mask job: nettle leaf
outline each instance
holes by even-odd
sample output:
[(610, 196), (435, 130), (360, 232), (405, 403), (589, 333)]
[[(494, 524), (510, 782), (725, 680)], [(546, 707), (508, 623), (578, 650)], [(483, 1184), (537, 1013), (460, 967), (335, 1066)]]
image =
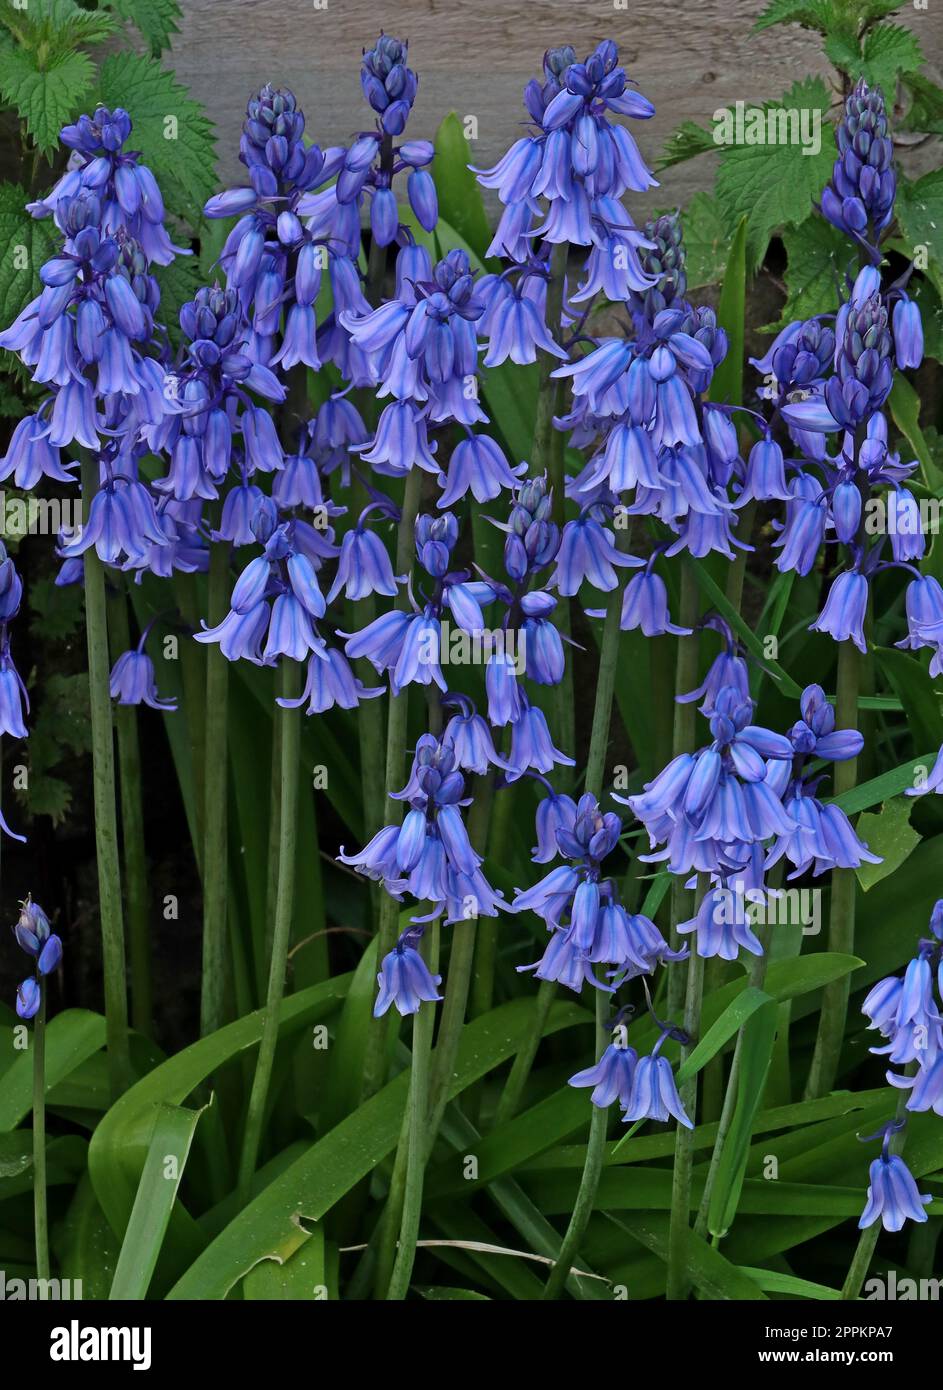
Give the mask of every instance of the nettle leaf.
[(716, 152), (718, 148), (713, 132), (704, 129), (692, 121), (685, 121), (669, 137), (662, 153), (657, 162), (657, 169), (662, 170), (708, 152)]
[(923, 61), (923, 54), (918, 40), (909, 30), (895, 24), (882, 24), (866, 33), (862, 48), (855, 39), (840, 34), (829, 38), (825, 45), (826, 54), (836, 67), (855, 79), (863, 76), (871, 86), (880, 86), (890, 100), (899, 75), (917, 72)]
[(154, 172), (168, 202), (195, 226), (203, 205), (216, 187), (214, 131), (200, 104), (193, 100), (172, 74), (161, 67), (153, 58), (129, 53), (118, 53), (109, 56), (102, 65), (99, 83), (100, 100), (109, 107), (124, 106), (133, 121), (132, 147), (141, 151), (144, 161)]
[(115, 32), (117, 26), (114, 20), (107, 12), (82, 9), (74, 0), (31, 0), (16, 7), (8, 0), (0, 9), (0, 22), (16, 40), (21, 49), (37, 55), (41, 54), (45, 64), (49, 59), (67, 54), (81, 46), (90, 47), (105, 40)]
[(929, 270), (939, 286), (943, 272), (943, 170), (936, 169), (914, 182), (902, 181), (898, 188), (896, 207), (897, 217), (901, 231), (916, 253), (925, 248), (927, 262), (924, 266), (918, 258), (918, 268)]
[(178, 0), (104, 0), (109, 8), (122, 19), (130, 21), (148, 43), (153, 56), (158, 57), (170, 44), (172, 36), (179, 31), (178, 21), (182, 13)]
[(921, 836), (910, 826), (910, 817), (913, 807), (913, 801), (898, 797), (883, 805), (877, 813), (864, 812), (857, 821), (856, 832), (873, 853), (881, 856), (882, 862), (878, 864), (862, 863), (856, 872), (861, 887), (865, 892), (900, 867), (920, 842)]
[(0, 324), (5, 328), (40, 290), (38, 272), (59, 240), (59, 235), (51, 220), (36, 220), (24, 209), (30, 195), (18, 185), (3, 182), (0, 186)]
[(6, 103), (14, 107), (24, 124), (31, 139), (44, 155), (57, 148), (59, 130), (73, 115), (81, 99), (91, 90), (94, 79), (94, 67), (88, 55), (80, 51), (60, 53), (46, 59), (23, 50), (4, 47), (0, 54), (0, 95)]
[(906, 75), (904, 84), (910, 94), (911, 104), (904, 120), (897, 125), (902, 130), (943, 134), (943, 89), (925, 77), (917, 73), (910, 73)]
[(847, 239), (823, 218), (812, 217), (795, 228), (784, 230), (783, 239), (788, 259), (785, 280), (788, 296), (776, 330), (797, 319), (806, 319), (818, 314), (834, 310), (844, 291), (844, 277), (855, 254)]
[(685, 265), (688, 287), (692, 289), (720, 283), (723, 277), (730, 240), (730, 234), (719, 202), (712, 194), (697, 192), (683, 213), (682, 219), (686, 260)]
[[(829, 92), (821, 79), (808, 79), (794, 85), (778, 102), (744, 110), (742, 131), (735, 117), (740, 113), (731, 113), (732, 140), (772, 135), (778, 140), (785, 136), (786, 143), (725, 144), (716, 181), (716, 192), (731, 231), (746, 217), (748, 269), (755, 269), (762, 261), (773, 232), (805, 221), (831, 174), (834, 158), (831, 124), (824, 118), (830, 103)], [(771, 132), (768, 120), (765, 132), (751, 111), (782, 113)]]
[(794, 23), (826, 35), (842, 32), (850, 35), (859, 33), (868, 26), (903, 8), (903, 0), (772, 0), (754, 24), (754, 29), (759, 31), (779, 24)]
[(754, 29), (760, 31), (776, 25), (794, 23), (823, 33), (828, 32), (830, 17), (837, 8), (826, 0), (772, 0), (755, 22)]

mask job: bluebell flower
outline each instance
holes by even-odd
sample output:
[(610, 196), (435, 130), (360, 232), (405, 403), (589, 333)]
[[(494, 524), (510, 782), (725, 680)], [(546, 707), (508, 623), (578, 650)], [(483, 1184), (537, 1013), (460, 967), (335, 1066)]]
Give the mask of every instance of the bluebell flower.
[(539, 802), (536, 814), (536, 831), (538, 842), (532, 853), (532, 861), (538, 863), (548, 863), (558, 856), (557, 831), (564, 828), (572, 831), (577, 812), (576, 803), (568, 795), (555, 793), (547, 782), (547, 793)]
[(903, 293), (894, 306), (892, 322), (896, 365), (902, 369), (919, 367), (923, 359), (924, 349), (924, 339), (920, 311), (917, 303)]
[(737, 960), (741, 947), (756, 956), (763, 955), (763, 946), (751, 928), (749, 905), (754, 899), (748, 896), (736, 875), (732, 875), (723, 882), (704, 893), (693, 918), (679, 924), (677, 929), (680, 934), (694, 934), (697, 954), (703, 958), (718, 958), (729, 961)]
[(858, 1223), (859, 1229), (865, 1229), (880, 1220), (885, 1230), (895, 1232), (900, 1231), (907, 1220), (922, 1223), (928, 1219), (925, 1206), (933, 1200), (930, 1195), (920, 1194), (913, 1176), (901, 1157), (882, 1152), (870, 1165), (867, 1203)]
[(545, 716), (540, 708), (530, 704), (522, 690), (520, 696), (520, 708), (511, 730), (511, 747), (507, 758), (508, 780), (515, 780), (530, 768), (542, 773), (549, 773), (555, 765), (575, 766), (575, 760), (554, 746)]
[(651, 1119), (664, 1123), (672, 1117), (687, 1128), (693, 1129), (693, 1123), (687, 1114), (679, 1096), (671, 1066), (667, 1059), (659, 1054), (668, 1033), (663, 1033), (651, 1055), (639, 1057), (634, 1073), (631, 1091), (623, 1113), (623, 1120), (628, 1123)]
[(612, 532), (588, 513), (565, 523), (557, 557), (557, 566), (549, 582), (564, 596), (574, 596), (585, 579), (598, 589), (608, 592), (617, 587), (616, 567), (637, 567), (645, 563), (617, 550)]
[(307, 715), (323, 713), (335, 706), (347, 709), (356, 709), (362, 700), (378, 697), (385, 693), (383, 687), (366, 687), (360, 679), (354, 675), (344, 655), (338, 649), (325, 646), (314, 651), (308, 659), (304, 689), (298, 698), (277, 697), (276, 703), (285, 708), (295, 708), (307, 705)]
[(876, 263), (881, 259), (876, 245), (892, 217), (896, 190), (893, 152), (883, 94), (861, 78), (846, 98), (843, 115), (835, 130), (838, 153), (831, 179), (822, 194), (821, 209), (826, 219), (865, 249)]
[(367, 508), (361, 515), (357, 526), (346, 532), (342, 540), (336, 575), (325, 601), (330, 604), (343, 588), (347, 598), (355, 601), (374, 593), (395, 597), (398, 591), (397, 584), (386, 547), (374, 531), (368, 530), (364, 523), (371, 508)]
[(451, 454), (446, 473), (440, 473), (439, 480), (442, 491), (437, 504), (441, 509), (451, 506), (470, 491), (477, 502), (485, 502), (497, 497), (504, 488), (513, 489), (519, 476), (526, 471), (526, 464), (522, 463), (512, 469), (497, 443), (487, 435), (476, 435), (469, 431), (467, 437), (459, 441)]
[(834, 579), (821, 614), (810, 626), (812, 630), (827, 632), (836, 642), (851, 640), (864, 655), (868, 650), (863, 628), (868, 599), (868, 580), (860, 571), (850, 570), (840, 574)]
[(617, 1099), (622, 1106), (628, 1105), (638, 1056), (633, 1048), (612, 1043), (607, 1046), (599, 1060), (594, 1066), (577, 1073), (569, 1079), (568, 1084), (574, 1087), (594, 1087), (590, 1099), (592, 1104), (600, 1108), (607, 1108)]
[(373, 1012), (375, 1017), (383, 1016), (393, 1004), (401, 1016), (418, 1013), (421, 1002), (440, 1002), (441, 996), (436, 992), (442, 977), (430, 972), (416, 946), (421, 933), (413, 929), (401, 936), (393, 950), (383, 959), (377, 978), (379, 989)]
[(16, 1004), (16, 1012), (19, 1017), (25, 1020), (33, 1018), (38, 1012), (42, 1001), (41, 986), (39, 981), (34, 977), (29, 977), (17, 987)]
[(176, 699), (160, 699), (157, 693), (155, 672), (152, 660), (142, 648), (147, 635), (146, 630), (137, 649), (122, 652), (114, 664), (110, 676), (110, 695), (121, 705), (138, 705), (143, 703), (152, 708), (165, 711), (174, 711), (177, 707)]

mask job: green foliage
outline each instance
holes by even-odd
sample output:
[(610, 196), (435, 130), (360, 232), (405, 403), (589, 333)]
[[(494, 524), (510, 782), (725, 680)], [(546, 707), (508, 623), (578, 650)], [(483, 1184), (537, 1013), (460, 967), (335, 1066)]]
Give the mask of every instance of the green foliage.
[(181, 16), (181, 7), (177, 0), (104, 0), (108, 7), (119, 18), (130, 21), (149, 45), (152, 55), (157, 57), (169, 46), (174, 34), (178, 32), (178, 21)]
[(772, 234), (785, 227), (794, 226), (809, 216), (824, 184), (828, 180), (834, 159), (830, 125), (826, 118), (830, 103), (829, 93), (821, 79), (811, 79), (796, 84), (776, 103), (766, 104), (764, 111), (780, 109), (819, 112), (821, 119), (821, 148), (815, 153), (797, 143), (724, 146), (716, 179), (716, 193), (730, 229), (735, 228), (743, 216), (747, 218), (747, 249), (749, 269), (754, 269), (763, 261)]
[(686, 256), (685, 269), (689, 290), (720, 283), (723, 276), (729, 242), (729, 231), (717, 198), (705, 192), (697, 192), (683, 212), (682, 218)]
[(24, 207), (30, 196), (20, 185), (0, 182), (0, 318), (5, 326), (13, 320), (37, 292), (39, 269), (51, 253), (56, 237), (55, 230), (49, 221), (33, 219)]

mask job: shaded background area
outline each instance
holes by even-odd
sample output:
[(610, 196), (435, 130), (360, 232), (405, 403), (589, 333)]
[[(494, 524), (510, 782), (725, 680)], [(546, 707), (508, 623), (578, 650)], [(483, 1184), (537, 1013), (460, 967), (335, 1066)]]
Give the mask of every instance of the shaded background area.
[[(806, 74), (833, 75), (817, 35), (790, 25), (752, 33), (766, 0), (705, 0), (676, 7), (651, 0), (563, 0), (478, 0), (465, 5), (448, 0), (230, 0), (184, 0), (184, 18), (164, 63), (173, 67), (193, 96), (206, 105), (218, 126), (220, 173), (224, 181), (238, 170), (238, 138), (247, 98), (266, 81), (294, 89), (306, 114), (308, 135), (323, 146), (343, 142), (370, 121), (360, 91), (358, 59), (382, 29), (410, 43), (410, 64), (420, 76), (420, 93), (409, 125), (410, 137), (432, 139), (440, 119), (451, 110), (478, 118), (475, 161), (490, 166), (516, 137), (525, 114), (520, 95), (548, 47), (571, 43), (581, 59), (602, 39), (612, 37), (620, 46), (620, 61), (657, 109), (652, 121), (634, 127), (643, 153), (651, 164), (676, 126), (686, 119), (709, 125), (714, 110), (740, 100), (759, 103), (777, 96)], [(680, 205), (713, 180), (714, 159), (708, 155), (664, 171), (660, 188), (632, 200), (632, 213)], [(929, 76), (938, 77), (943, 55), (943, 5), (932, 2), (925, 12), (906, 8), (892, 19), (913, 30), (924, 49)], [(933, 166), (932, 151), (908, 151), (901, 162), (911, 175)]]

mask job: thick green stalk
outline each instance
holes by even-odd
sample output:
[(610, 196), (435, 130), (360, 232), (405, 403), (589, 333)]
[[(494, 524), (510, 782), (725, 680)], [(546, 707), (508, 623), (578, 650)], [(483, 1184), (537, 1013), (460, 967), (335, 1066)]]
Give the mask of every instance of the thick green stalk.
[[(585, 783), (586, 792), (598, 798), (601, 796), (608, 748), (617, 663), (623, 593), (623, 587), (621, 583), (609, 594), (603, 631)], [(593, 1106), (583, 1171), (575, 1203), (557, 1262), (553, 1267), (542, 1295), (543, 1299), (556, 1299), (561, 1295), (584, 1236), (593, 1208), (604, 1158), (608, 1116), (607, 1108)], [(610, 996), (597, 988), (595, 1004), (595, 1055), (597, 1060), (602, 1056), (608, 1041), (607, 1022)]]
[[(471, 989), (471, 1012), (473, 1017), (477, 1017), (489, 1011), (493, 1006), (494, 982), (500, 919), (487, 917), (479, 923), (473, 979)], [(513, 791), (508, 787), (499, 792), (494, 801), (487, 839), (487, 845), (490, 856), (502, 857), (510, 829), (513, 806)], [(486, 853), (483, 847), (480, 852)]]
[(429, 1090), (429, 1114), (427, 1126), (427, 1159), (434, 1145), (446, 1106), (449, 1086), (453, 1072), (465, 1016), (475, 952), (476, 931), (479, 919), (471, 918), (455, 924), (453, 928), (448, 972), (445, 984), (442, 1013), (433, 1059)]
[(36, 1273), (38, 1279), (48, 1279), (50, 1274), (47, 1205), (45, 1114), (45, 1059), (46, 983), (44, 979), (40, 984), (41, 997), (40, 1008), (35, 1017), (33, 1035), (33, 1172)]
[[(836, 1080), (845, 1028), (851, 978), (847, 974), (823, 988), (818, 1031), (805, 1092), (805, 1099), (815, 1099), (830, 1093)], [(853, 953), (855, 932), (856, 876), (854, 869), (832, 869), (828, 945), (829, 951), (847, 954)], [(856, 729), (861, 654), (850, 639), (839, 646), (836, 704), (836, 728)], [(851, 789), (856, 785), (857, 759), (835, 764), (833, 785), (836, 797)]]
[[(84, 576), (92, 748), (93, 796), (100, 907), (109, 1084), (113, 1101), (126, 1089), (130, 1076), (125, 951), (118, 841), (113, 729), (110, 697), (106, 599), (104, 567), (93, 546), (84, 554)], [(82, 460), (82, 489), (85, 519), (99, 484), (99, 459), (86, 454)]]
[[(238, 1189), (242, 1205), (247, 1201), (257, 1161), (278, 1035), (279, 1013), (283, 998), (294, 905), (298, 787), (299, 781), (301, 709), (282, 709), (279, 716), (282, 727), (281, 750), (281, 792), (278, 882), (273, 941), (262, 1035), (249, 1102), (239, 1170)], [(282, 692), (287, 699), (297, 696), (298, 670), (297, 664), (283, 657)]]
[[(390, 694), (384, 783), (387, 823), (400, 824), (403, 812), (402, 802), (390, 800), (390, 793), (400, 789), (406, 781), (405, 757), (407, 737), (408, 687), (396, 695)], [(421, 493), (421, 471), (414, 467), (407, 476), (396, 550), (396, 574), (411, 573), (414, 548), (414, 534)], [(390, 1025), (389, 1017), (373, 1020), (371, 1000), (371, 1017), (367, 1025), (369, 1030), (365, 1054), (362, 1098), (367, 1100), (382, 1084)], [(398, 935), (400, 903), (385, 891), (381, 897), (378, 930), (378, 963), (392, 950)], [(402, 588), (396, 600), (396, 607), (405, 610), (409, 603), (408, 593)]]
[[(711, 1199), (725, 1145), (733, 1120), (736, 1108), (744, 1038), (743, 1027), (739, 1031), (732, 1059), (709, 1167), (694, 1227), (695, 1233), (702, 1238), (707, 1234)], [(751, 956), (747, 974), (748, 986), (761, 989), (765, 979), (769, 949), (770, 928), (767, 924), (755, 933), (763, 946), (763, 955)]]
[[(203, 1038), (216, 1031), (223, 1025), (226, 976), (228, 866), (227, 826), (228, 814), (227, 739), (228, 662), (215, 643), (206, 646), (206, 690), (204, 812), (204, 889), (200, 1029)], [(228, 612), (230, 579), (228, 542), (215, 542), (211, 544), (208, 586), (208, 624), (215, 627)]]
[[(131, 992), (131, 1020), (134, 1028), (146, 1035), (150, 1034), (152, 1023), (151, 951), (148, 883), (144, 831), (142, 778), (137, 708), (118, 705), (114, 711), (117, 743), (124, 879), (126, 895)], [(127, 596), (120, 590), (109, 601), (109, 635), (113, 662), (130, 647)]]
[[(579, 1188), (567, 1230), (557, 1260), (552, 1269), (542, 1294), (544, 1301), (560, 1298), (571, 1271), (593, 1210), (604, 1159), (608, 1117), (608, 1109), (593, 1105), (585, 1160)], [(608, 995), (601, 990), (595, 990), (596, 1045), (595, 1049), (597, 1060), (602, 1054), (608, 1042), (607, 1020), (608, 1010)]]
[[(205, 833), (204, 829), (205, 789), (206, 663), (207, 648), (196, 642), (188, 635), (183, 641), (180, 650), (180, 660), (183, 691), (183, 707), (177, 717), (185, 717), (190, 748), (190, 759), (193, 770), (194, 820), (193, 850), (201, 879), (204, 869)], [(193, 574), (175, 574), (173, 581), (181, 614), (190, 634), (200, 631), (203, 612)], [(224, 610), (219, 619), (226, 615)]]
[[(671, 1208), (669, 1226), (666, 1296), (670, 1301), (686, 1298), (690, 1286), (687, 1245), (690, 1225), (690, 1194), (694, 1147), (693, 1130), (679, 1124), (676, 1129)], [(699, 1030), (703, 988), (704, 960), (693, 950), (688, 962), (683, 1026), (691, 1041), (681, 1049), (682, 1061), (686, 1059), (696, 1042)], [(679, 1087), (679, 1096), (686, 1113), (694, 1120), (697, 1100), (697, 1077), (693, 1076)], [(698, 903), (710, 884), (706, 875), (699, 875), (696, 893)]]
[(498, 1129), (514, 1117), (518, 1110), (543, 1033), (549, 1012), (558, 990), (554, 981), (542, 980), (537, 991), (534, 1019), (530, 1030), (518, 1049), (494, 1115), (492, 1127)]
[[(388, 1300), (400, 1300), (406, 1297), (410, 1283), (419, 1233), (425, 1168), (427, 1156), (427, 1125), (430, 1113), (429, 1081), (431, 1048), (435, 1022), (435, 1009), (429, 1004), (420, 1007), (413, 1020), (413, 1040), (408, 1107), (409, 1111), (408, 1156), (398, 1248), (387, 1296)], [(436, 920), (423, 944), (423, 953), (432, 972), (436, 969), (439, 945), (439, 924)]]

